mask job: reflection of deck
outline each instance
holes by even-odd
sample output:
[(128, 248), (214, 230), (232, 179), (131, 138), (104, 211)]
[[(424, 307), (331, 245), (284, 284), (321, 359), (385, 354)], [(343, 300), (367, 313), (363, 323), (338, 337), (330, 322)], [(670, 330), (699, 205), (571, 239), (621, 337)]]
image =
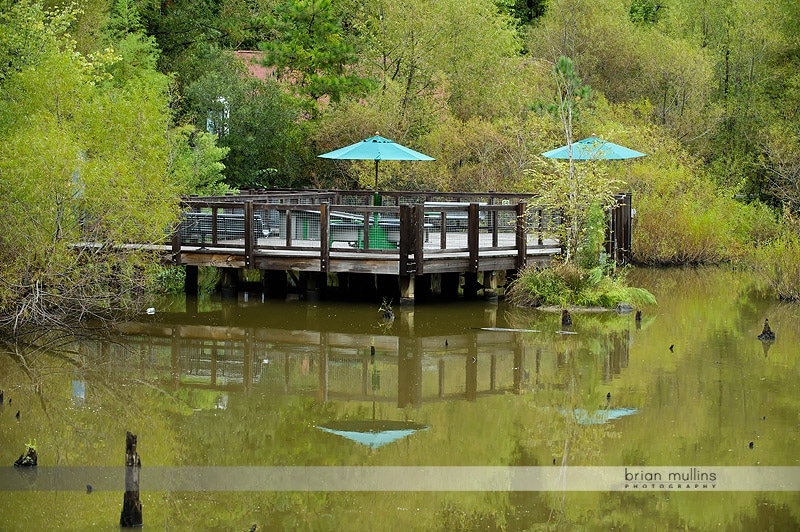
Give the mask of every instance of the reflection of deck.
[[(140, 352), (149, 351), (151, 361), (168, 355), (173, 387), (227, 391), (247, 391), (258, 389), (272, 393), (314, 395), (324, 402), (330, 399), (397, 403), (400, 407), (457, 398), (472, 400), (484, 396), (557, 386), (554, 378), (549, 385), (543, 374), (555, 375), (562, 362), (556, 357), (543, 357), (541, 348), (532, 348), (519, 337), (522, 333), (509, 330), (469, 330), (460, 335), (416, 337), (392, 336), (299, 330), (190, 325), (127, 324), (119, 328), (126, 344), (141, 343)], [(607, 359), (608, 379), (627, 365), (627, 341), (614, 341), (614, 351)]]
[(395, 402), (402, 406), (454, 398), (473, 400), (480, 396), (501, 393), (520, 393), (524, 379), (524, 348), (514, 337), (515, 333), (477, 330), (460, 336), (434, 336), (410, 340), (402, 337), (349, 334), (329, 332), (180, 325), (169, 327), (147, 324), (128, 324), (120, 328), (127, 344), (140, 341), (143, 349), (169, 354), (173, 386), (228, 391), (258, 388), (280, 393), (312, 394), (323, 400), (336, 399)]

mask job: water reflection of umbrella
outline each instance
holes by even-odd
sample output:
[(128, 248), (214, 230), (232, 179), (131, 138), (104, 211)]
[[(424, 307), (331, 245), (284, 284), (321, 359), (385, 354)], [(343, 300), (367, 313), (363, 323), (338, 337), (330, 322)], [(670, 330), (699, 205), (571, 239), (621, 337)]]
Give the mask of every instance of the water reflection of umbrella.
[(599, 410), (591, 413), (582, 409), (575, 409), (574, 414), (575, 418), (579, 424), (585, 425), (600, 424), (606, 423), (607, 421), (634, 414), (639, 410), (635, 408), (614, 408), (616, 409)]
[[(577, 160), (620, 159), (627, 159), (645, 156), (646, 154), (624, 147), (596, 137), (591, 137), (572, 144), (572, 159)], [(559, 148), (542, 153), (544, 157), (555, 159), (569, 159), (569, 144)]]
[(334, 421), (316, 427), (326, 432), (347, 438), (358, 443), (374, 449), (408, 436), (418, 431), (427, 429), (427, 426), (411, 422), (379, 420), (346, 420), (342, 421)]
[(344, 160), (375, 160), (375, 191), (378, 187), (378, 163), (382, 160), (419, 160), (430, 161), (435, 159), (419, 152), (413, 150), (384, 137), (376, 135), (356, 143), (318, 156), (322, 158)]

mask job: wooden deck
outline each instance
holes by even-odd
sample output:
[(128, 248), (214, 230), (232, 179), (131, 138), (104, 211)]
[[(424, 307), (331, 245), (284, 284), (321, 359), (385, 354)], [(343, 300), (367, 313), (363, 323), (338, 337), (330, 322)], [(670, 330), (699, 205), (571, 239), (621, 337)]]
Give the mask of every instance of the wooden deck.
[[(316, 272), (359, 272), (390, 275), (417, 275), (452, 272), (457, 273), (520, 269), (530, 261), (544, 262), (561, 251), (558, 242), (543, 236), (558, 222), (554, 216), (543, 221), (546, 214), (539, 210), (538, 220), (533, 221), (522, 196), (495, 205), (485, 201), (443, 201), (385, 206), (338, 204), (331, 202), (342, 198), (325, 194), (311, 195), (299, 194), (293, 198), (298, 203), (289, 203), (286, 196), (234, 196), (223, 198), (186, 200), (184, 207), (193, 214), (191, 219), (185, 219), (173, 237), (169, 262), (180, 265)], [(237, 217), (239, 227), (221, 227), (222, 215)], [(206, 217), (205, 227), (196, 227), (198, 214)]]
[[(164, 249), (166, 263), (194, 268), (202, 266), (311, 274), (356, 274), (397, 276), (405, 292), (402, 297), (413, 296), (413, 279), (436, 274), (473, 276), (484, 273), (483, 288), (493, 291), (492, 281), (485, 281), (498, 272), (516, 272), (533, 263), (546, 263), (562, 249), (554, 237), (561, 222), (558, 212), (542, 208), (530, 209), (530, 195), (493, 193), (479, 194), (385, 193), (377, 194), (367, 191), (266, 191), (225, 197), (188, 198), (183, 203), (184, 217), (172, 236), (171, 246)], [(630, 249), (630, 195), (622, 195), (623, 201), (612, 213), (609, 229), (609, 252), (616, 259)], [(622, 242), (614, 235), (623, 235), (627, 241)], [(409, 278), (412, 286), (408, 293)]]

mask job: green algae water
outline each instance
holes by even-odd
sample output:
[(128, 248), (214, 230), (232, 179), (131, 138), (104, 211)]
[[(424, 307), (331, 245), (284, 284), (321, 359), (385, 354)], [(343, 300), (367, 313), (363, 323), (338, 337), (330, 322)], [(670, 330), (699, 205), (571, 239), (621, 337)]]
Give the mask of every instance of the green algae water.
[[(745, 273), (705, 268), (632, 271), (630, 281), (653, 292), (660, 305), (643, 309), (641, 322), (633, 314), (573, 312), (574, 326), (563, 331), (558, 314), (477, 302), (419, 305), (412, 310), (395, 308), (395, 321), (386, 322), (375, 305), (265, 301), (251, 293), (235, 302), (202, 301), (198, 313), (186, 314), (182, 302), (164, 303), (154, 314), (121, 326), (108, 338), (82, 337), (57, 350), (8, 352), (0, 355), (0, 491), (0, 530), (118, 530), (123, 497), (126, 430), (138, 435), (144, 527), (153, 530), (442, 530), (799, 530), (800, 496), (791, 481), (800, 464), (799, 305), (775, 302)], [(38, 471), (20, 471), (9, 466), (35, 441), (39, 459)], [(767, 317), (777, 339), (764, 343), (757, 338)]]

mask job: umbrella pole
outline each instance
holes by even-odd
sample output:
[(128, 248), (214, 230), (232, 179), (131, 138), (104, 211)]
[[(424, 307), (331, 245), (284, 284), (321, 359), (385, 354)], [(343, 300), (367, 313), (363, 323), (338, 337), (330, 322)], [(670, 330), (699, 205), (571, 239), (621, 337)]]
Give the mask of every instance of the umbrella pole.
[(373, 205), (378, 205), (381, 203), (379, 198), (378, 187), (378, 177), (379, 165), (379, 161), (377, 158), (375, 161), (375, 185), (374, 190)]

